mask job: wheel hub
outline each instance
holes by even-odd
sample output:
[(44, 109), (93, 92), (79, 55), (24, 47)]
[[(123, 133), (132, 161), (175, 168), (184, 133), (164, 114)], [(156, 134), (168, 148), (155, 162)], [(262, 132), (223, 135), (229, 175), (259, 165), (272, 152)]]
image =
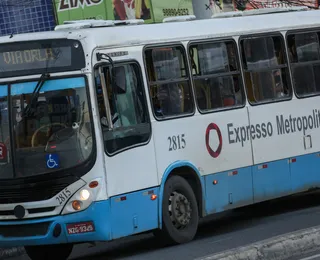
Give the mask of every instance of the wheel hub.
[(187, 226), (189, 223), (191, 219), (191, 213), (192, 211), (190, 203), (186, 197), (184, 195), (177, 192), (173, 192), (170, 197), (169, 200), (169, 211), (172, 223), (173, 223), (176, 228), (181, 229)]

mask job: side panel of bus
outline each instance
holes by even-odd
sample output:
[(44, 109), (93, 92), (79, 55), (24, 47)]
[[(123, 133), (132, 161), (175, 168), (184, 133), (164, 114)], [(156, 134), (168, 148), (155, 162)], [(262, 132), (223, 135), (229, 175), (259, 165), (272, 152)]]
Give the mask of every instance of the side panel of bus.
[[(255, 202), (264, 200), (306, 190), (313, 187), (319, 187), (320, 181), (320, 159), (318, 153), (320, 150), (319, 133), (317, 128), (311, 129), (306, 125), (313, 124), (317, 120), (313, 114), (315, 103), (310, 100), (304, 99), (300, 100), (294, 99), (291, 101), (263, 106), (250, 108), (250, 120), (253, 125), (261, 124), (262, 121), (266, 123), (272, 125), (272, 134), (266, 138), (257, 139), (253, 140), (254, 159), (255, 165), (253, 168), (253, 180), (255, 192)], [(300, 131), (297, 129), (303, 129), (305, 126), (305, 130)], [(314, 102), (318, 98), (312, 98)]]
[[(292, 182), (292, 189), (294, 192), (305, 191), (316, 187), (320, 187), (320, 153), (319, 155), (320, 147), (320, 135), (319, 131), (320, 123), (319, 105), (319, 97), (313, 97), (305, 99), (297, 100), (293, 103), (290, 110), (286, 118), (281, 119), (281, 128), (279, 130), (280, 134), (285, 138), (290, 139), (291, 146), (295, 147), (297, 151), (290, 161), (290, 165)], [(295, 121), (297, 123), (288, 125), (288, 121)]]
[[(259, 35), (250, 35), (247, 39), (245, 35), (240, 41), (241, 52), (244, 62), (244, 74), (248, 97), (251, 106), (249, 106), (250, 132), (252, 141), (254, 164), (252, 171), (253, 175), (254, 202), (258, 202), (279, 197), (306, 190), (315, 187), (319, 187), (320, 181), (320, 174), (319, 170), (320, 162), (318, 153), (320, 149), (318, 129), (320, 125), (318, 108), (316, 104), (319, 98), (313, 97), (296, 98), (297, 78), (292, 78), (293, 70), (289, 71), (291, 56), (287, 54), (286, 47), (289, 43), (285, 41), (285, 33), (272, 33)], [(306, 77), (313, 83), (312, 66), (308, 68), (301, 74), (303, 81), (300, 88), (312, 89), (311, 92), (315, 90), (310, 87), (310, 81), (306, 85)], [(310, 36), (302, 35), (300, 45), (309, 44)], [(317, 55), (317, 51), (311, 51), (306, 48), (307, 58), (314, 54)], [(289, 46), (289, 54), (292, 50), (293, 46)], [(298, 53), (303, 57), (303, 52)], [(312, 62), (316, 57), (311, 57)]]
[[(200, 106), (209, 106), (208, 110), (202, 114), (198, 113), (197, 106), (194, 102), (194, 93), (191, 89), (189, 72), (185, 72), (186, 65), (184, 48), (178, 44), (164, 44), (160, 46), (149, 46), (145, 52), (146, 66), (149, 83), (149, 90), (153, 107), (153, 115), (157, 121), (153, 125), (154, 138), (159, 176), (159, 182), (163, 186), (168, 176), (173, 172), (180, 174), (187, 174), (186, 169), (181, 169), (182, 166), (190, 167), (200, 175), (203, 193), (203, 214), (210, 214), (253, 203), (252, 171), (251, 167), (253, 163), (252, 156), (252, 149), (250, 141), (242, 141), (241, 135), (246, 134), (238, 126), (249, 125), (248, 109), (240, 104), (229, 107), (223, 107), (223, 101), (219, 102), (211, 99), (217, 97), (213, 94), (214, 89), (205, 77), (195, 83), (196, 98), (200, 100), (200, 93), (205, 93), (201, 102)], [(217, 85), (221, 84), (220, 79), (227, 78), (237, 74), (225, 74), (221, 76), (208, 74), (209, 82), (211, 78)], [(221, 46), (213, 46), (212, 49), (223, 52), (226, 48), (223, 41)], [(236, 44), (229, 38), (227, 42), (236, 48)], [(222, 68), (226, 61), (220, 61)], [(220, 110), (215, 101), (221, 105)], [(161, 100), (161, 107), (157, 104)], [(208, 95), (211, 90), (212, 96)], [(153, 70), (149, 68), (158, 68)], [(168, 83), (169, 79), (173, 81)]]
[[(102, 52), (126, 54), (113, 59), (115, 67), (115, 75), (114, 82), (117, 89), (117, 94), (111, 86), (110, 81), (106, 80), (107, 84), (109, 102), (113, 119), (116, 118), (114, 111), (117, 112), (119, 120), (113, 122), (114, 126), (113, 130), (107, 130), (102, 125), (103, 136), (105, 144), (105, 157), (107, 177), (107, 191), (110, 199), (111, 215), (111, 237), (114, 239), (154, 229), (158, 227), (158, 202), (151, 197), (158, 194), (158, 183), (154, 144), (153, 140), (154, 136), (148, 112), (148, 99), (144, 90), (144, 79), (142, 72), (142, 52), (140, 47), (134, 48), (125, 48), (102, 50), (98, 50)], [(106, 74), (108, 79), (108, 71)]]
[(297, 151), (296, 156), (290, 160), (290, 164), (292, 183), (292, 190), (295, 192), (303, 191), (317, 187), (320, 187), (320, 158), (319, 154), (320, 148), (320, 136), (319, 132), (320, 122), (319, 97), (319, 90), (320, 86), (319, 77), (320, 48), (319, 41), (320, 31), (318, 28), (311, 31), (304, 30), (289, 32), (285, 35), (288, 48), (288, 51), (291, 68), (292, 80), (294, 84), (294, 91), (297, 97), (290, 108), (287, 117), (283, 117), (279, 123), (280, 133), (283, 137), (289, 139), (289, 137)]
[[(205, 204), (206, 214), (217, 213), (231, 208), (238, 207), (253, 203), (252, 171), (251, 170), (252, 161), (251, 146), (250, 142), (237, 145), (229, 145), (229, 138), (236, 138), (236, 134), (235, 130), (230, 128), (230, 125), (240, 125), (244, 123), (249, 124), (248, 119), (247, 107), (242, 109), (208, 115), (204, 116), (198, 114), (193, 117), (180, 119), (164, 122), (157, 122), (154, 127), (155, 139), (155, 145), (159, 170), (165, 174), (169, 166), (177, 164), (181, 167), (181, 162), (190, 162), (195, 165), (202, 176), (204, 185), (205, 195)], [(185, 142), (185, 146), (176, 149), (172, 149), (172, 140), (184, 137)], [(213, 151), (217, 151), (220, 143), (219, 137), (220, 132), (222, 136), (221, 140), (222, 146), (220, 155), (214, 159), (208, 150), (209, 146)], [(207, 147), (206, 133), (209, 132), (209, 142)], [(219, 128), (208, 130), (213, 124)], [(228, 124), (231, 133), (228, 137)]]

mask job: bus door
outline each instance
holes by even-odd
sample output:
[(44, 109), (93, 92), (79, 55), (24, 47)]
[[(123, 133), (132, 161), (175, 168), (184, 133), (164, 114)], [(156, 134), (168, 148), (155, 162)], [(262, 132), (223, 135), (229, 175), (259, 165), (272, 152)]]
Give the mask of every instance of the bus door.
[(290, 168), (287, 157), (288, 147), (287, 142), (282, 136), (278, 134), (277, 119), (278, 115), (290, 113), (289, 106), (287, 100), (291, 98), (290, 88), (289, 85), (290, 81), (287, 63), (285, 58), (284, 43), (283, 38), (278, 34), (273, 34), (269, 36), (245, 37), (240, 40), (241, 49), (243, 60), (244, 77), (250, 104), (249, 108), (250, 127), (254, 160), (253, 173), (254, 202), (280, 197), (291, 193), (291, 185)]
[(8, 119), (9, 114), (8, 97), (8, 86), (6, 85), (0, 85), (0, 110), (1, 108), (0, 117), (0, 166), (1, 164), (0, 171), (0, 179), (9, 179), (13, 177), (13, 170), (11, 157), (10, 136), (9, 117)]
[(106, 166), (108, 195), (111, 199), (112, 214), (114, 223), (112, 233), (114, 238), (124, 236), (158, 227), (158, 206), (157, 201), (153, 201), (149, 198), (153, 193), (157, 193), (157, 188), (151, 188), (158, 186), (158, 182), (154, 146), (151, 133), (151, 124), (148, 109), (142, 74), (141, 67), (137, 61), (118, 62), (114, 61), (113, 66), (109, 65), (97, 66), (95, 72), (97, 100), (99, 108), (101, 127), (105, 150), (105, 158)]

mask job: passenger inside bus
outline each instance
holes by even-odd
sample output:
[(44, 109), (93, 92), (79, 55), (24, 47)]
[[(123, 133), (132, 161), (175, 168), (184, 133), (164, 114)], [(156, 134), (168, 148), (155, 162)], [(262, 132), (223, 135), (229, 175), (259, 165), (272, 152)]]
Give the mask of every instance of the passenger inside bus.
[[(115, 70), (115, 84), (118, 93), (114, 93), (111, 84), (109, 73), (108, 70), (105, 74), (107, 90), (110, 109), (112, 123), (114, 128), (117, 128), (123, 126), (129, 126), (130, 122), (124, 113), (119, 113), (117, 107), (118, 99), (123, 98), (118, 95), (125, 94), (124, 88), (126, 90), (125, 82), (122, 80), (124, 75), (118, 71), (122, 70), (117, 68)], [(103, 99), (103, 93), (100, 76), (96, 71), (96, 85), (98, 97), (99, 111), (100, 115), (101, 125), (106, 128), (109, 128), (108, 123), (106, 110)], [(117, 97), (117, 102), (115, 99), (115, 94)]]
[(195, 88), (199, 107), (202, 111), (230, 107), (243, 104), (242, 92), (240, 86), (241, 82), (239, 82), (239, 72), (235, 48), (235, 44), (230, 41), (229, 42), (207, 43), (201, 44), (197, 44), (191, 47), (190, 52), (190, 57), (193, 62), (193, 72)]
[(284, 47), (281, 38), (277, 36), (271, 37), (259, 37), (246, 39), (241, 42), (242, 47), (246, 86), (248, 93), (248, 99), (252, 102), (256, 102), (285, 97), (289, 95), (289, 88), (287, 79), (288, 75), (288, 70), (286, 67), (286, 61), (284, 53)]
[(320, 56), (319, 35), (313, 32), (311, 33), (301, 33), (288, 36), (288, 43), (289, 55), (292, 68), (293, 76), (293, 81), (298, 95), (305, 95), (315, 93), (320, 91), (320, 67), (316, 62), (320, 60)]
[(163, 117), (177, 115), (188, 112), (188, 111), (192, 110), (191, 104), (191, 98), (189, 86), (186, 81), (188, 75), (186, 70), (185, 61), (179, 48), (175, 47), (176, 48), (157, 48), (146, 51), (146, 59), (148, 74), (150, 82), (150, 92), (153, 103), (154, 112), (156, 117)]
[[(131, 63), (114, 67), (114, 85), (111, 84), (110, 69), (109, 67), (103, 67), (104, 79), (106, 83), (107, 91), (107, 96), (109, 103), (110, 111), (106, 110), (106, 106), (102, 89), (100, 76), (97, 70), (95, 74), (98, 103), (105, 149), (109, 153), (113, 153), (141, 142), (147, 141), (149, 137), (150, 127), (148, 113), (145, 100), (143, 87), (140, 76), (139, 68), (135, 63)], [(107, 112), (111, 113), (111, 117), (114, 125), (113, 129), (109, 129), (107, 119)]]

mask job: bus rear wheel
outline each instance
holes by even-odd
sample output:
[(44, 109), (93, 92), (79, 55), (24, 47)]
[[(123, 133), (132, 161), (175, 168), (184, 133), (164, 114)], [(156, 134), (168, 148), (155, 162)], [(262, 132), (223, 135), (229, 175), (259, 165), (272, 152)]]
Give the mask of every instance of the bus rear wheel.
[(180, 244), (190, 242), (194, 237), (197, 231), (199, 221), (198, 206), (196, 198), (192, 188), (186, 180), (179, 176), (171, 176), (165, 184), (162, 205), (162, 223), (163, 225), (162, 230), (158, 230), (155, 234), (160, 237), (162, 241), (166, 241), (170, 244)]
[(58, 245), (54, 245), (34, 246), (25, 246), (25, 250), (27, 254), (31, 260), (67, 260), (68, 258), (71, 254), (73, 249), (73, 245), (71, 244), (56, 244)]

